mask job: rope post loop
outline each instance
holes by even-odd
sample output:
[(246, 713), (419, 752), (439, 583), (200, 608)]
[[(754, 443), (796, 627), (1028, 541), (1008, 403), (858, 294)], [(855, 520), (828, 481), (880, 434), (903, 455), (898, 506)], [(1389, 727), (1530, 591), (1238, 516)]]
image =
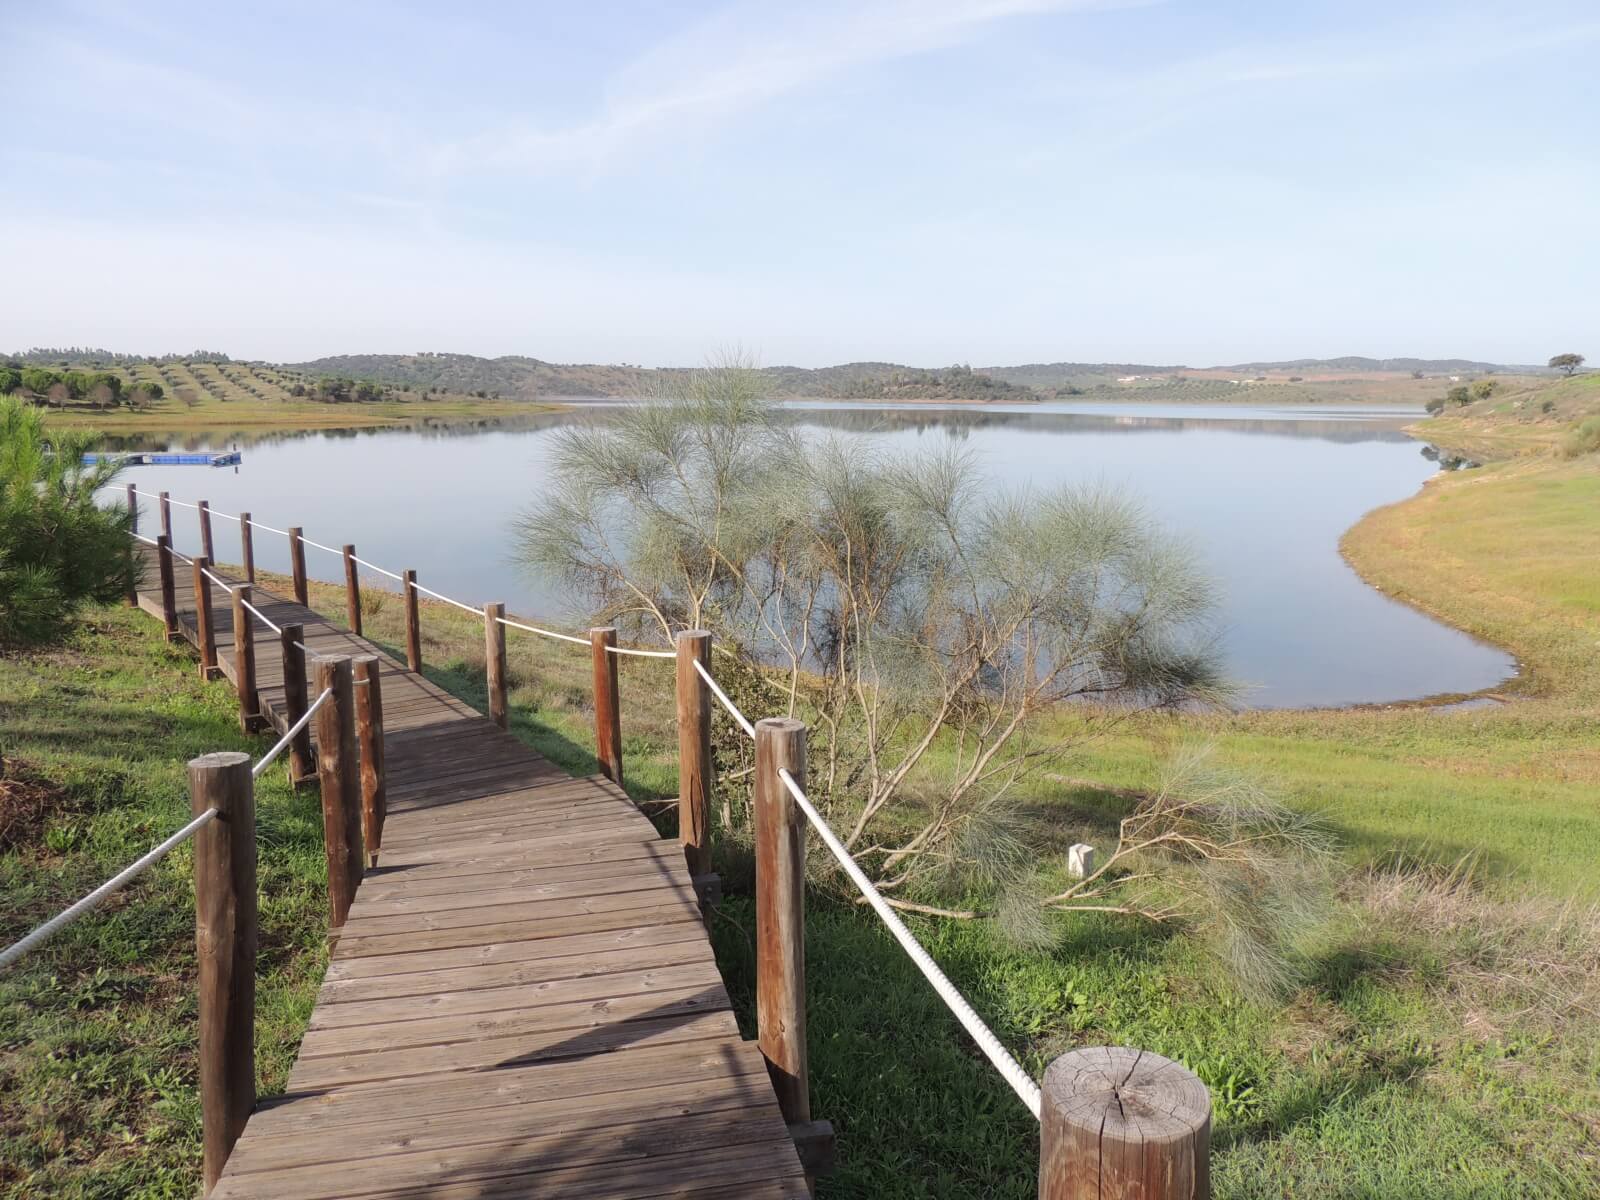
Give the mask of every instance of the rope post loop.
[(258, 931), (257, 860), (254, 796), (249, 756), (238, 751), (199, 756), (188, 764), (192, 812), (198, 816), (215, 807), (219, 816), (194, 833), (194, 855), (199, 1014), (199, 1076), (203, 1123), (203, 1174), (205, 1191), (214, 1186), (255, 1104), (254, 1021)]
[(620, 787), (623, 783), (618, 670), (618, 655), (612, 652), (617, 645), (617, 631), (614, 626), (591, 628), (589, 632), (592, 656), (596, 737), (596, 753), (602, 773)]
[(347, 594), (347, 625), (358, 637), (363, 634), (358, 565), (355, 559), (355, 545), (346, 543), (342, 548)]
[(404, 595), (404, 605), (406, 621), (406, 648), (408, 669), (419, 674), (422, 670), (422, 658), (419, 595), (416, 588), (416, 570), (408, 569), (403, 572), (402, 588)]
[(507, 658), (506, 627), (503, 623), (505, 608), (504, 603), (491, 603), (484, 605), (486, 672), (489, 714), (494, 723), (502, 729), (508, 729), (509, 719), (507, 688)]
[(200, 533), (202, 554), (209, 561), (215, 560), (211, 515), (208, 501), (201, 499), (196, 506)]
[(169, 643), (177, 640), (180, 636), (176, 605), (174, 564), (170, 535), (163, 533), (157, 537), (157, 549), (163, 619), (166, 639)]
[(172, 538), (172, 525), (170, 493), (162, 490), (159, 494), (159, 506), (161, 526), (161, 532), (167, 539), (170, 545)]
[[(302, 624), (288, 624), (283, 626), (280, 633), (285, 699), (285, 728), (292, 728), (304, 717), (308, 709), (307, 678), (303, 628)], [(291, 742), (289, 749), (288, 772), (291, 786), (298, 787), (310, 783), (316, 771), (309, 729), (302, 729)]]
[(239, 513), (242, 562), (246, 582), (253, 585), (256, 579), (253, 549), (253, 537), (252, 514), (247, 511)]
[(308, 590), (303, 534), (301, 527), (290, 527), (288, 531), (293, 589), (295, 601), (302, 606), (309, 607)]
[(380, 659), (374, 655), (362, 655), (353, 659), (357, 734), (360, 758), (362, 832), (368, 868), (377, 865), (386, 810), (386, 777), (384, 753), (383, 711), (380, 678)]
[(330, 931), (337, 932), (343, 925), (364, 871), (358, 755), (356, 742), (352, 662), (346, 655), (316, 660), (316, 694), (331, 689), (331, 695), (316, 713), (318, 774), (320, 779), (328, 873)]
[(210, 680), (219, 677), (221, 672), (218, 662), (215, 633), (215, 624), (210, 581), (206, 570), (211, 566), (209, 556), (202, 554), (193, 560), (195, 610), (197, 639), (200, 655), (200, 674), (202, 679)]
[(256, 732), (262, 725), (259, 696), (256, 680), (255, 636), (253, 618), (246, 605), (252, 602), (252, 588), (247, 584), (235, 585), (232, 595), (232, 620), (233, 624), (235, 679), (240, 708), (240, 726), (246, 732)]
[(691, 876), (708, 875), (712, 868), (710, 818), (714, 771), (711, 747), (711, 694), (694, 665), (696, 661), (710, 669), (712, 634), (703, 630), (689, 630), (676, 634), (676, 700), (679, 752), (679, 834)]
[(790, 1125), (811, 1121), (806, 1031), (804, 945), (805, 819), (778, 774), (785, 768), (803, 789), (806, 769), (806, 726), (794, 718), (770, 718), (757, 721), (754, 803), (758, 1044), (766, 1060), (783, 1116)]
[(1052, 1061), (1043, 1077), (1039, 1200), (1088, 1200), (1111, 1195), (1163, 1200), (1210, 1200), (1209, 1168), (1210, 1100), (1205, 1084), (1182, 1065), (1154, 1053), (1121, 1047), (1093, 1047), (1076, 1049)]

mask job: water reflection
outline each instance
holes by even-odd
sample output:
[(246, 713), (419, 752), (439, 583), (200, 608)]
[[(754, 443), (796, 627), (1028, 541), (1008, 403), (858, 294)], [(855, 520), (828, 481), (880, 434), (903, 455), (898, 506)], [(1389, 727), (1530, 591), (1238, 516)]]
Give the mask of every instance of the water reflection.
[[(1251, 687), (1247, 702), (1264, 706), (1360, 703), (1475, 691), (1502, 681), (1514, 667), (1508, 657), (1387, 598), (1361, 581), (1338, 554), (1339, 536), (1367, 510), (1411, 495), (1436, 466), (1401, 429), (1421, 415), (1414, 411), (1243, 409), (1234, 406), (1040, 405), (962, 408), (811, 404), (790, 406), (789, 415), (811, 435), (869, 439), (890, 450), (915, 451), (931, 438), (960, 439), (1001, 489), (1099, 481), (1139, 497), (1153, 517), (1188, 539), (1222, 588), (1225, 651), (1232, 674)], [(588, 617), (561, 588), (527, 576), (511, 559), (511, 523), (540, 489), (553, 431), (573, 423), (614, 419), (616, 406), (592, 405), (506, 420), (379, 430), (325, 430), (301, 434), (223, 433), (116, 440), (120, 449), (243, 449), (241, 468), (137, 467), (127, 477), (149, 493), (168, 488), (179, 499), (207, 498), (220, 513), (250, 509), (258, 521), (275, 526), (304, 525), (308, 536), (334, 545), (353, 540), (363, 557), (396, 569), (415, 567), (423, 583), (467, 601), (506, 600), (515, 611), (582, 624)], [(288, 570), (282, 539), (261, 535), (256, 560), (267, 570)], [(174, 512), (179, 548), (197, 542), (192, 512)], [(311, 571), (328, 580), (340, 579), (338, 559), (312, 554)], [(218, 522), (219, 555), (236, 534)]]

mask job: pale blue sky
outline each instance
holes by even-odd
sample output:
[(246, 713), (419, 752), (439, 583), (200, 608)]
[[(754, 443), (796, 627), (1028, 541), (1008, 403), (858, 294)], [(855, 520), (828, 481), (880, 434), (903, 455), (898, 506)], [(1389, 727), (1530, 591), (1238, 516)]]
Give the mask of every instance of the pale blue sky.
[(0, 351), (35, 344), (94, 344), (143, 353), (206, 347), (279, 360), (342, 352), (522, 353), (559, 361), (692, 362), (736, 344), (773, 363), (1089, 360), (1208, 363), (1306, 355), (1457, 355), (1530, 362), (1572, 348), (1600, 358), (1600, 7), (1593, 0), (1447, 3), (1178, 0), (1152, 4), (989, 0), (858, 0), (854, 3), (200, 4), (0, 1), (6, 82), (0, 132)]

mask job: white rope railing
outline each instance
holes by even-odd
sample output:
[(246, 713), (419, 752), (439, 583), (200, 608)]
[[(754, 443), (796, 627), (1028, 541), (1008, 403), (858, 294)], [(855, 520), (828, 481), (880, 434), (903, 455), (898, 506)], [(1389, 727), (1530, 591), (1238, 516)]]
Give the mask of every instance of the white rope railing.
[(478, 616), (482, 615), (481, 609), (464, 603), (426, 587), (412, 580), (409, 585), (419, 592)]
[(495, 619), (503, 625), (543, 636), (586, 646), (590, 644), (590, 639), (549, 630), (499, 617)]
[(282, 634), (282, 628), (269, 618), (259, 609), (249, 601), (241, 600), (242, 606), (275, 633)]
[(305, 727), (318, 710), (333, 694), (333, 688), (325, 688), (307, 710), (285, 733), (281, 738), (252, 768), (252, 778), (258, 778)]
[(404, 582), (403, 576), (354, 555), (351, 555), (352, 561), (373, 571), (399, 582)]
[(619, 655), (623, 655), (648, 658), (676, 658), (676, 650), (655, 650), (618, 646), (607, 646), (608, 652)]
[(169, 853), (218, 815), (218, 810), (211, 807), (125, 869), (0, 953), (0, 969), (10, 965), (99, 904)]
[(215, 584), (231, 595), (234, 591), (234, 587), (222, 579), (207, 568), (202, 568), (202, 573)]
[(790, 772), (781, 766), (778, 771), (779, 778), (829, 850), (915, 964), (993, 1065), (1038, 1120), (1041, 1112), (1041, 1093), (1038, 1085), (1021, 1065), (1007, 1050), (884, 899), (806, 796)]
[(696, 670), (728, 712), (751, 738), (755, 737), (755, 727), (736, 706), (717, 683), (707, 668), (697, 659), (692, 659)]

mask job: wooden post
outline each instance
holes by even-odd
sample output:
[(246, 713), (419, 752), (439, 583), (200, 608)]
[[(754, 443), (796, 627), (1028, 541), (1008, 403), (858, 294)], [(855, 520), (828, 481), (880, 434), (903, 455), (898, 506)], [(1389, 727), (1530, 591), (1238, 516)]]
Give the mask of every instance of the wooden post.
[(303, 606), (309, 607), (304, 545), (301, 527), (291, 527), (288, 531), (294, 597), (296, 602)]
[(258, 921), (256, 831), (250, 756), (239, 751), (204, 755), (188, 763), (192, 813), (197, 816), (215, 807), (219, 815), (194, 834), (194, 853), (199, 1024), (198, 1068), (203, 1120), (203, 1187), (207, 1192), (215, 1184), (255, 1104), (254, 1022)]
[(486, 672), (486, 681), (490, 718), (502, 729), (508, 728), (509, 717), (507, 694), (507, 659), (506, 628), (501, 622), (505, 613), (505, 606), (502, 602), (484, 605)]
[(676, 638), (676, 700), (679, 754), (679, 834), (691, 876), (703, 876), (711, 873), (710, 806), (714, 783), (711, 744), (711, 693), (694, 665), (697, 661), (709, 670), (711, 661), (711, 633), (701, 630), (679, 632)]
[(129, 513), (129, 534), (125, 566), (127, 574), (126, 587), (126, 601), (129, 607), (138, 607), (138, 579), (137, 560), (134, 547), (134, 536), (138, 529), (138, 501), (136, 486), (131, 484), (126, 486), (126, 500)]
[(408, 569), (403, 572), (403, 588), (406, 620), (406, 641), (407, 663), (411, 671), (421, 673), (422, 665), (419, 595), (415, 586), (416, 580), (416, 570)]
[(343, 548), (343, 555), (347, 593), (347, 624), (351, 631), (360, 636), (363, 632), (362, 627), (358, 565), (355, 561), (355, 546), (347, 543)]
[(167, 491), (160, 491), (159, 496), (159, 504), (162, 534), (166, 536), (170, 544), (172, 536), (171, 509), (170, 496)]
[(252, 615), (245, 606), (252, 599), (252, 588), (247, 584), (237, 584), (232, 594), (232, 609), (236, 687), (240, 706), (240, 726), (246, 732), (253, 732), (261, 727), (260, 704), (256, 681), (255, 638)]
[(166, 639), (170, 643), (180, 637), (176, 610), (174, 561), (169, 534), (162, 534), (157, 537), (158, 564), (162, 598), (162, 608)]
[(593, 673), (596, 732), (596, 751), (602, 773), (619, 786), (623, 785), (622, 756), (618, 683), (618, 656), (608, 649), (617, 645), (617, 632), (615, 627), (590, 628)]
[(1090, 1200), (1107, 1195), (1142, 1200), (1210, 1200), (1209, 1171), (1210, 1098), (1204, 1083), (1182, 1066), (1157, 1054), (1120, 1047), (1091, 1047), (1074, 1050), (1052, 1061), (1042, 1084), (1039, 1200)]
[(336, 931), (343, 926), (357, 887), (363, 876), (363, 854), (359, 773), (355, 729), (352, 666), (349, 656), (316, 659), (316, 694), (331, 688), (333, 694), (316, 713), (318, 772), (321, 786), (330, 909), (330, 930)]
[(758, 1043), (765, 1057), (782, 1113), (789, 1125), (810, 1122), (804, 974), (804, 864), (806, 831), (804, 817), (777, 773), (783, 767), (804, 787), (806, 766), (806, 726), (794, 718), (770, 718), (757, 721), (754, 805)]
[(382, 831), (386, 816), (386, 777), (384, 755), (383, 715), (380, 676), (380, 659), (374, 655), (363, 655), (353, 659), (356, 721), (360, 760), (362, 831), (368, 867), (376, 866), (380, 849)]
[(197, 506), (197, 513), (199, 524), (201, 543), (201, 552), (208, 561), (215, 561), (215, 557), (210, 510), (208, 500), (199, 500)]
[(251, 513), (247, 511), (239, 514), (241, 538), (242, 563), (246, 582), (253, 585), (255, 581), (255, 570), (253, 552), (253, 530)]
[(201, 555), (193, 559), (194, 589), (197, 635), (200, 657), (200, 674), (203, 679), (213, 679), (220, 675), (217, 656), (210, 580), (206, 572), (211, 562), (207, 556)]
[[(285, 694), (285, 717), (287, 726), (292, 727), (304, 716), (308, 708), (306, 660), (304, 650), (303, 625), (289, 624), (281, 628), (282, 666)], [(316, 769), (312, 751), (310, 730), (306, 728), (296, 735), (289, 747), (288, 766), (290, 785), (297, 786), (310, 782)]]

